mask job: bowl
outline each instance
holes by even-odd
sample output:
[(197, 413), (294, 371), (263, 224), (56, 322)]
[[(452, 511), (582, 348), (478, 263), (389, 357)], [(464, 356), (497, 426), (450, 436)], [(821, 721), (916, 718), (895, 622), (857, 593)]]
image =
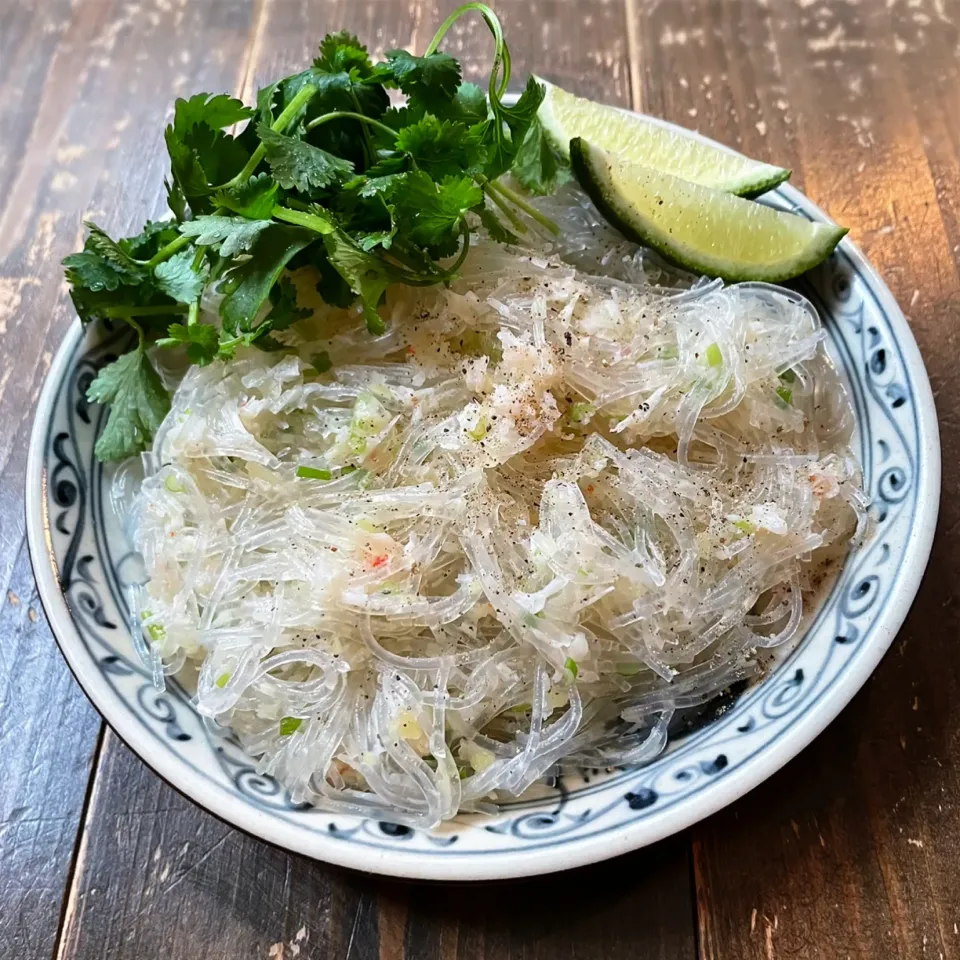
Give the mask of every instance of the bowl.
[[(130, 551), (109, 503), (109, 477), (92, 453), (106, 411), (86, 401), (86, 390), (100, 366), (116, 355), (127, 333), (72, 325), (52, 365), (39, 402), (29, 450), (26, 479), (26, 530), (40, 597), (60, 648), (81, 687), (120, 738), (166, 781), (213, 814), (258, 838), (310, 857), (357, 869), (408, 878), (476, 880), (534, 875), (594, 862), (650, 844), (706, 817), (750, 790), (788, 761), (825, 728), (863, 684), (893, 640), (915, 596), (931, 547), (939, 501), (940, 457), (936, 416), (929, 381), (909, 326), (887, 288), (854, 244), (845, 239), (831, 258), (797, 283), (821, 314), (828, 336), (827, 349), (844, 375), (857, 413), (856, 447), (863, 467), (873, 522), (867, 540), (848, 555), (829, 592), (812, 615), (802, 641), (758, 684), (731, 689), (673, 734), (665, 752), (644, 768), (584, 772), (508, 805), (495, 818), (462, 817), (435, 830), (422, 831), (388, 822), (332, 814), (293, 803), (276, 780), (260, 775), (234, 739), (205, 728), (186, 691), (175, 682), (159, 692), (132, 647), (124, 588), (139, 577), (139, 559)], [(796, 189), (784, 184), (762, 201), (816, 221), (828, 218)]]

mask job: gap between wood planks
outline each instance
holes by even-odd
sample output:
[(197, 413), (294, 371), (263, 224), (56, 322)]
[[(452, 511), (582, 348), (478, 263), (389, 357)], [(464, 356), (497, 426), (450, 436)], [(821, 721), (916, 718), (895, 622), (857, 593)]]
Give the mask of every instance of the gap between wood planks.
[(82, 868), (88, 834), (87, 827), (88, 815), (94, 804), (95, 795), (99, 785), (98, 775), (106, 733), (106, 723), (101, 721), (90, 765), (90, 775), (80, 814), (76, 839), (68, 870), (54, 946), (53, 960), (63, 960), (66, 943), (65, 935), (77, 907), (77, 880)]

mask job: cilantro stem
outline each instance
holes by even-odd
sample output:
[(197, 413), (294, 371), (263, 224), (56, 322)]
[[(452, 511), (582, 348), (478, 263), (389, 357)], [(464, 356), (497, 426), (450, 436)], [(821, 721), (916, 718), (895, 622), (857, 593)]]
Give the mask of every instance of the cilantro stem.
[[(202, 291), (201, 295), (197, 296), (189, 306), (187, 325), (191, 326), (197, 323), (199, 314), (200, 302)], [(198, 246), (195, 253), (191, 268), (193, 272), (199, 274), (202, 265), (206, 255), (207, 246)]]
[(534, 207), (513, 191), (497, 181), (487, 181), (485, 185), (489, 189), (498, 193), (505, 199), (520, 209), (555, 235), (560, 235), (560, 229), (557, 224)]
[(448, 278), (452, 278), (458, 271), (464, 262), (470, 249), (471, 232), (465, 223), (461, 227), (462, 245), (458, 257), (454, 263), (446, 272)]
[[(318, 88), (311, 84), (305, 84), (298, 92), (271, 125), (273, 132), (282, 133), (301, 108), (305, 106), (318, 93)], [(256, 149), (241, 171), (223, 186), (215, 189), (228, 189), (246, 182), (254, 173), (266, 154), (266, 149), (261, 142)]]
[(396, 140), (397, 132), (385, 124), (379, 121), (359, 113), (348, 111), (334, 111), (323, 115), (314, 119), (307, 124), (306, 130), (309, 131), (325, 123), (338, 119), (351, 119), (359, 121), (364, 124), (376, 127), (388, 133), (392, 139)]
[(523, 234), (527, 233), (527, 225), (523, 222), (519, 216), (492, 188), (492, 183), (486, 179), (482, 180), (486, 195), (502, 211), (519, 233)]
[(140, 324), (135, 321), (129, 316), (123, 317), (127, 323), (134, 328), (137, 333), (139, 341), (138, 344), (138, 348), (141, 352), (144, 350), (145, 336), (143, 329)]
[[(478, 2), (469, 2), (459, 7), (451, 13), (438, 29), (423, 55), (428, 56), (436, 52), (442, 39), (457, 20), (468, 12), (476, 11), (484, 18), (492, 34), (495, 42), (495, 51), (489, 86), (491, 104), (497, 107), (509, 84), (511, 69), (511, 60), (509, 50), (505, 42), (501, 23), (495, 12), (486, 4)], [(502, 74), (498, 80), (502, 68)]]
[(191, 242), (191, 238), (181, 235), (163, 247), (149, 260), (144, 262), (137, 261), (148, 269), (152, 269), (178, 252)]
[(139, 326), (130, 319), (135, 316), (160, 316), (172, 314), (183, 314), (188, 312), (188, 306), (180, 304), (173, 305), (145, 306), (122, 306), (106, 307), (99, 312), (101, 316), (111, 319), (125, 319), (139, 330)]
[(313, 230), (321, 235), (332, 233), (335, 229), (332, 223), (315, 214), (294, 210), (278, 204), (272, 211), (272, 216), (277, 219)]
[[(362, 124), (361, 128), (364, 140), (364, 151), (366, 159), (366, 167), (372, 166), (375, 162), (377, 154), (367, 124)], [(349, 88), (349, 93), (356, 112), (362, 115), (362, 108), (352, 83)]]

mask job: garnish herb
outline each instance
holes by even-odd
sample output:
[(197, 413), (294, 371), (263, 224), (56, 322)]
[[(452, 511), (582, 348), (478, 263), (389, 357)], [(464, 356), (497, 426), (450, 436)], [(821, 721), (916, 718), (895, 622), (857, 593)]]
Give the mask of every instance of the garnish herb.
[(296, 732), (301, 726), (303, 722), (301, 718), (287, 717), (283, 717), (280, 722), (279, 727), (279, 732), (281, 736), (289, 736)]
[(322, 468), (313, 468), (305, 466), (299, 466), (296, 471), (297, 478), (314, 479), (324, 481), (328, 481), (332, 479), (332, 471)]
[[(334, 307), (356, 303), (373, 337), (386, 332), (379, 308), (390, 284), (429, 285), (453, 281), (469, 249), (472, 232), (478, 222), (499, 242), (511, 242), (533, 228), (557, 232), (556, 225), (499, 179), (510, 171), (531, 193), (550, 193), (565, 175), (538, 125), (537, 112), (546, 90), (532, 76), (513, 105), (503, 103), (511, 75), (511, 55), (496, 14), (484, 4), (471, 1), (446, 18), (422, 56), (394, 49), (376, 64), (358, 39), (345, 31), (325, 36), (311, 67), (259, 90), (254, 108), (226, 95), (201, 94), (178, 100), (165, 136), (171, 171), (165, 188), (173, 220), (147, 223), (139, 236), (115, 241), (92, 223), (83, 250), (63, 260), (80, 319), (127, 323), (136, 333), (135, 348), (101, 370), (89, 389), (89, 399), (112, 406), (95, 454), (102, 460), (121, 460), (147, 448), (169, 407), (169, 397), (147, 350), (182, 347), (197, 366), (231, 359), (239, 347), (281, 348), (273, 336), (311, 313), (299, 307), (291, 270), (314, 267), (319, 295)], [(478, 12), (493, 35), (494, 56), (486, 92), (463, 79), (459, 62), (439, 48), (450, 27), (463, 15)], [(200, 306), (207, 292), (220, 294), (219, 324), (203, 323)], [(402, 106), (390, 106), (390, 88), (407, 96)], [(329, 369), (329, 358), (318, 358), (317, 371)]]

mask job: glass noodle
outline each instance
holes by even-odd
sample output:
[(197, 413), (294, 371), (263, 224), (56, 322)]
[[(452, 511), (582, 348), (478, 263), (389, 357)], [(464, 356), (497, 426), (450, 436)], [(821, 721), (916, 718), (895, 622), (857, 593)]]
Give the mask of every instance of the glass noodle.
[[(199, 713), (235, 733), (263, 770), (281, 779), (295, 801), (425, 827), (467, 811), (488, 811), (491, 798), (518, 795), (558, 766), (646, 763), (664, 749), (671, 721), (769, 664), (770, 649), (794, 643), (826, 566), (863, 530), (866, 506), (857, 462), (848, 447), (854, 416), (841, 382), (825, 353), (818, 314), (798, 293), (761, 284), (728, 285), (679, 273), (610, 231), (578, 191), (568, 187), (536, 206), (562, 229), (508, 248), (478, 236), (451, 288), (391, 287), (384, 310), (388, 331), (373, 338), (356, 312), (326, 307), (312, 291), (315, 277), (295, 274), (301, 303), (313, 302), (316, 315), (283, 334), (288, 351), (249, 350), (232, 363), (187, 369), (150, 453), (129, 520), (150, 579), (134, 602), (148, 659), (170, 672), (190, 663), (196, 670)], [(214, 323), (216, 302), (208, 297), (201, 310)]]

